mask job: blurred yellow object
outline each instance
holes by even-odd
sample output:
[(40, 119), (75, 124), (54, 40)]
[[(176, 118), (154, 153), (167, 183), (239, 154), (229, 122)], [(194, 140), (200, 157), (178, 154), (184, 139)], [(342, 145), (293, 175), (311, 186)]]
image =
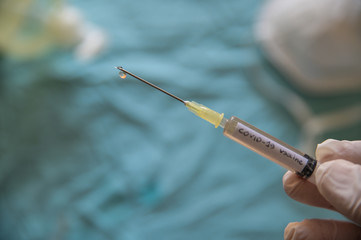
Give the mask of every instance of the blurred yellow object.
[(19, 0), (15, 1), (7, 0), (2, 0), (0, 4), (0, 52), (2, 52), (7, 56), (14, 57), (18, 59), (29, 59), (41, 56), (53, 49), (59, 48), (68, 48), (75, 47), (75, 54), (78, 59), (86, 60), (96, 55), (104, 46), (106, 41), (105, 34), (100, 30), (84, 20), (80, 11), (75, 8), (68, 5), (61, 0), (45, 1), (36, 0), (32, 1), (28, 0)]

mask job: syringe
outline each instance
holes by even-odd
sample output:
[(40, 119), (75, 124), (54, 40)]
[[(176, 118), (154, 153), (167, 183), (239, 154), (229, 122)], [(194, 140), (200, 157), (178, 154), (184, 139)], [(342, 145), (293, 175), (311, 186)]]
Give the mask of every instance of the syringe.
[(233, 116), (229, 119), (225, 118), (223, 113), (221, 114), (198, 103), (193, 101), (186, 101), (135, 75), (126, 70), (121, 67), (115, 67), (120, 70), (120, 77), (125, 78), (127, 74), (157, 89), (183, 103), (191, 112), (209, 122), (217, 128), (219, 126), (223, 128), (223, 134), (227, 137), (276, 163), (285, 168), (294, 172), (301, 177), (315, 184), (315, 175), (314, 173), (317, 169), (317, 160), (291, 146), (238, 118)]

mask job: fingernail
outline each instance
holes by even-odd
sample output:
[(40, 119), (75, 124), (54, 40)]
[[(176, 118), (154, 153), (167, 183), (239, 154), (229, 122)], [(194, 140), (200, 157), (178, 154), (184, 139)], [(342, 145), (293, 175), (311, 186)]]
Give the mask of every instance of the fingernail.
[(332, 139), (329, 139), (317, 145), (316, 152), (315, 151), (316, 159), (322, 162), (329, 160), (334, 159), (333, 156), (337, 150), (336, 151), (336, 147), (340, 144), (341, 141), (336, 140)]
[(295, 236), (296, 228), (298, 223), (296, 222), (291, 222), (293, 223), (289, 223), (286, 227), (284, 231), (284, 240), (293, 240)]
[(284, 182), (295, 173), (292, 173), (294, 172), (288, 171), (284, 174), (283, 178), (283, 182)]

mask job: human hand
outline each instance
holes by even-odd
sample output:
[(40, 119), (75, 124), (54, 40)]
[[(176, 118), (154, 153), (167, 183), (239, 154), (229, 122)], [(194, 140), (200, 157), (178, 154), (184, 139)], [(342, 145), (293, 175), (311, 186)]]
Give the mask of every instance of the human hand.
[(298, 201), (309, 205), (337, 211), (353, 221), (355, 223), (349, 222), (332, 220), (310, 219), (299, 222), (289, 223), (285, 230), (284, 239), (289, 240), (293, 240), (300, 239), (304, 240), (319, 239), (346, 239), (350, 240), (355, 239), (361, 239), (361, 145), (361, 141), (339, 141), (330, 139), (318, 145), (316, 152), (316, 158), (321, 164), (318, 168), (315, 174), (315, 185), (297, 176), (296, 174), (289, 171), (283, 176), (283, 183), (285, 191), (290, 197)]

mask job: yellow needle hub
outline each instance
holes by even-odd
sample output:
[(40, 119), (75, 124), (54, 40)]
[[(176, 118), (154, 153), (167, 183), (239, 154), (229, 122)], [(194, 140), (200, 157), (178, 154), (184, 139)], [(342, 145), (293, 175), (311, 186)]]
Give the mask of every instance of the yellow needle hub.
[(193, 101), (184, 101), (185, 104), (189, 111), (193, 112), (196, 115), (211, 123), (212, 124), (217, 128), (221, 122), (223, 118), (224, 114), (222, 112), (221, 114), (217, 112), (210, 109), (203, 105)]

